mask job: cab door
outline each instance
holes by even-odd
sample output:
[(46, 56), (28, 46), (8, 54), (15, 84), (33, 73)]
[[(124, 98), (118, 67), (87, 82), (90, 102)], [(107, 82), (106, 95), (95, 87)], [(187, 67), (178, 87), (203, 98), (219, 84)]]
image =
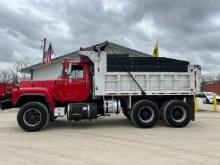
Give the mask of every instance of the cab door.
[(55, 99), (58, 101), (79, 102), (80, 102), (87, 99), (88, 95), (89, 95), (89, 91), (87, 83), (87, 78), (86, 74), (88, 74), (86, 70), (87, 70), (87, 66), (84, 64), (71, 64), (69, 70), (70, 68), (69, 73), (67, 76), (67, 78), (61, 79), (56, 81), (55, 89), (56, 97)]

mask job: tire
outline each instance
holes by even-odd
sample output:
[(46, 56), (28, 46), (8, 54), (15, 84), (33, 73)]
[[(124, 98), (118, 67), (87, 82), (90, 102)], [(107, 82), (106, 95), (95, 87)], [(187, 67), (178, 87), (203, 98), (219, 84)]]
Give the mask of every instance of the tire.
[(130, 117), (131, 117), (132, 122), (137, 126), (143, 128), (150, 128), (154, 126), (159, 119), (160, 117), (159, 109), (157, 105), (153, 102), (148, 100), (141, 100), (137, 102), (136, 102), (133, 107), (131, 113)]
[(165, 122), (168, 126), (177, 127), (177, 128), (184, 127), (190, 122), (191, 118), (191, 110), (187, 103), (184, 102), (180, 100), (170, 100), (172, 101), (168, 102), (167, 103), (163, 108), (162, 113), (163, 111), (163, 118)]
[(130, 116), (128, 112), (128, 110), (122, 109), (122, 112), (126, 118), (130, 120)]
[(17, 117), (17, 121), (19, 125), (23, 130), (31, 132), (40, 130), (44, 128), (48, 125), (50, 118), (49, 112), (46, 106), (43, 104), (39, 102), (29, 102), (21, 107), (18, 113)]
[(163, 122), (164, 120), (163, 114), (164, 108), (167, 104), (167, 103), (171, 101), (172, 100), (169, 100), (165, 101), (162, 105), (160, 109), (160, 118)]
[(206, 99), (206, 104), (213, 104), (208, 100), (210, 99)]

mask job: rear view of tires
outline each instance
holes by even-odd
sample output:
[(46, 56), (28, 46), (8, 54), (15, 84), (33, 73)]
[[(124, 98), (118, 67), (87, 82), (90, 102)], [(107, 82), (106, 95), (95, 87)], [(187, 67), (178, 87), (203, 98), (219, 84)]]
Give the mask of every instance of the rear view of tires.
[(151, 101), (147, 100), (141, 100), (137, 102), (136, 102), (133, 107), (131, 113), (130, 117), (131, 117), (132, 122), (139, 127), (145, 128), (149, 128), (154, 126), (159, 119), (159, 109), (155, 103)]
[(17, 117), (17, 121), (20, 127), (26, 131), (31, 131), (29, 132), (36, 131), (37, 131), (47, 126), (48, 123), (50, 118), (49, 113), (47, 107), (43, 104), (39, 102), (31, 102), (22, 106), (19, 111)]
[(184, 102), (180, 100), (172, 100), (168, 102), (163, 106), (162, 107), (161, 111), (162, 113), (163, 119), (166, 123), (168, 125), (174, 127), (183, 127), (187, 125), (190, 122), (191, 118), (191, 112), (190, 108), (187, 103)]

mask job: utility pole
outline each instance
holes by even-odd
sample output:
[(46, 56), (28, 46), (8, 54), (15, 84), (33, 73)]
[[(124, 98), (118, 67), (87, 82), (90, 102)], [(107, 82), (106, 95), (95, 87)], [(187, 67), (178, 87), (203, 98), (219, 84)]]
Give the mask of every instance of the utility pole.
[(45, 55), (46, 45), (46, 38), (44, 38), (43, 41), (43, 59), (42, 60), (44, 64)]

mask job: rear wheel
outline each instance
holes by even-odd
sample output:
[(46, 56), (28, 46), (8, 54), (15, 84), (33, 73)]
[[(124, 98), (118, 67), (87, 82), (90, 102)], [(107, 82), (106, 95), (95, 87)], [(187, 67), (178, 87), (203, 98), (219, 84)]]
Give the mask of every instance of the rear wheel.
[(180, 100), (173, 100), (171, 101), (166, 103), (166, 104), (163, 108), (163, 118), (167, 125), (175, 127), (183, 127), (187, 125), (190, 121), (191, 119), (191, 112), (190, 108), (187, 103), (184, 102)]
[(47, 107), (43, 104), (39, 102), (31, 102), (22, 106), (19, 111), (17, 117), (17, 121), (20, 127), (26, 131), (37, 131), (47, 126), (48, 122), (49, 124), (50, 116)]
[(159, 109), (155, 103), (151, 101), (147, 100), (141, 100), (134, 104), (134, 105), (132, 109), (131, 114), (130, 116), (133, 123), (138, 126), (144, 128), (149, 128), (154, 126), (159, 119)]
[(160, 119), (164, 121), (163, 113), (164, 109), (167, 104), (168, 103), (172, 100), (168, 100), (166, 101), (162, 104), (162, 105), (160, 109)]

